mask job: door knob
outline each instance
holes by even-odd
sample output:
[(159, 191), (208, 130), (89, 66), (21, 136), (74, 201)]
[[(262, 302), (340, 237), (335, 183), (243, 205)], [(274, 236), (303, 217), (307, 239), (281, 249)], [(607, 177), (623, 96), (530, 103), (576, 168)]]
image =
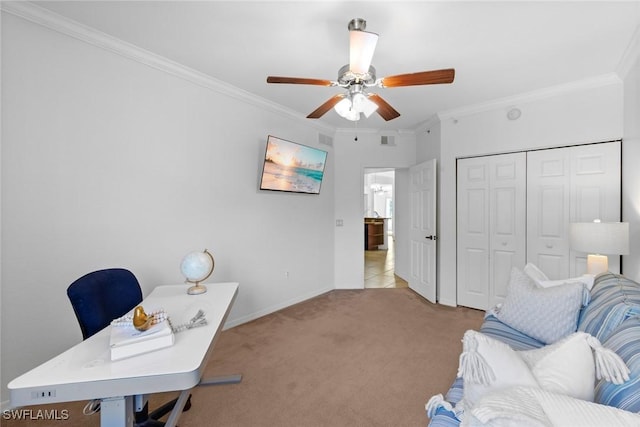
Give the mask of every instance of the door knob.
[(437, 236), (431, 235), (430, 236), (426, 236), (425, 238), (431, 240), (435, 240), (433, 241), (437, 240)]

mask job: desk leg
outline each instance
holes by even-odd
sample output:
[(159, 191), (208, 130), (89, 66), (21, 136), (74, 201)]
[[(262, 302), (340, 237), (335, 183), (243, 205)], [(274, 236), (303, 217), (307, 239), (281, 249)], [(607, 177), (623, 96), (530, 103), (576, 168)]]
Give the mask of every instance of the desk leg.
[(133, 427), (134, 423), (133, 396), (127, 396), (125, 397), (115, 397), (102, 399), (100, 406), (100, 425), (106, 427)]
[(242, 379), (242, 375), (236, 374), (237, 375), (222, 376), (202, 379), (198, 385), (201, 386), (216, 385), (235, 384), (240, 383)]
[(185, 390), (181, 392), (172, 411), (171, 412), (165, 424), (165, 427), (175, 427), (178, 420), (183, 411), (185, 405), (193, 389), (188, 389), (190, 390)]

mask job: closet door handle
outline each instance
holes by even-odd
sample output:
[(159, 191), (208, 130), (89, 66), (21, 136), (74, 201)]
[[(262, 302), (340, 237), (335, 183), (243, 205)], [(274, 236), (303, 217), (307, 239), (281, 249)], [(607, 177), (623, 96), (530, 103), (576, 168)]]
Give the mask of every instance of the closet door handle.
[(435, 241), (436, 239), (437, 241), (437, 236), (431, 235), (429, 236), (427, 236), (424, 238)]

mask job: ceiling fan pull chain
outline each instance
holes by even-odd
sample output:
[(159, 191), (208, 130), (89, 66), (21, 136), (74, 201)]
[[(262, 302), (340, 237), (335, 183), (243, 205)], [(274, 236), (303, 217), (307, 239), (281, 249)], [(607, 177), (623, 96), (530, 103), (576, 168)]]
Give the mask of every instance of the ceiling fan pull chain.
[(355, 131), (355, 136), (354, 141), (357, 142), (358, 140), (358, 121), (356, 121), (358, 120), (354, 121)]

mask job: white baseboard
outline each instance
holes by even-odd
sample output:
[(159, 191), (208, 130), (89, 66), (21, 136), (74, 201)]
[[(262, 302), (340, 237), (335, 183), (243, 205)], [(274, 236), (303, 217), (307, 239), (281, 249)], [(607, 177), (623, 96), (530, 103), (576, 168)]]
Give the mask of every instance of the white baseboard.
[(300, 295), (292, 299), (286, 301), (249, 314), (236, 319), (227, 320), (222, 330), (225, 330), (246, 323), (290, 306), (307, 300), (323, 294), (336, 289), (332, 287), (321, 289), (309, 293)]

